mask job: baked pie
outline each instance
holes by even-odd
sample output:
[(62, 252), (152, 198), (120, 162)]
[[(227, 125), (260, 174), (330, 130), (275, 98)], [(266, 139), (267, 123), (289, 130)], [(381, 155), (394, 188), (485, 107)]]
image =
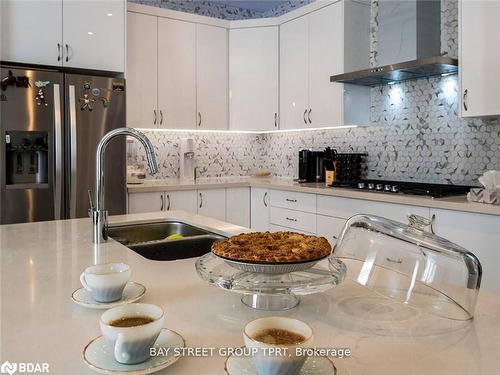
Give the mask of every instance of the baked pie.
[(331, 246), (326, 238), (310, 235), (306, 235), (294, 232), (254, 232), (252, 233), (243, 233), (215, 243), (212, 246), (212, 251), (215, 255), (229, 260), (256, 263), (294, 263), (318, 260), (329, 255), (331, 251)]

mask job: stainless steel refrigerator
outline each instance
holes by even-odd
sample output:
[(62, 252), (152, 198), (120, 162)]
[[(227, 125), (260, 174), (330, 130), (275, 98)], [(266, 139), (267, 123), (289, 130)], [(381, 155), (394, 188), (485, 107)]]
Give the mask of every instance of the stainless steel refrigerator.
[[(88, 216), (88, 189), (94, 189), (95, 173), (95, 154), (97, 144), (103, 135), (112, 129), (125, 126), (125, 84), (124, 79), (74, 74), (65, 74), (57, 71), (0, 66), (0, 224), (18, 223), (82, 217)], [(108, 146), (105, 170), (106, 204), (110, 214), (123, 214), (126, 210), (126, 182), (125, 139), (116, 139)]]

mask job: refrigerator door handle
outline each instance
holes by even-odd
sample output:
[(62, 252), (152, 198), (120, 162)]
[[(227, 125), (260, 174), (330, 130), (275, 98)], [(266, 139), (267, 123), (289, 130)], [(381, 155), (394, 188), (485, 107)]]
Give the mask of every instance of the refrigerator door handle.
[(70, 149), (70, 218), (76, 218), (76, 205), (77, 183), (77, 154), (76, 113), (76, 108), (75, 85), (69, 85), (69, 111)]
[(55, 83), (53, 87), (54, 99), (54, 156), (55, 160), (54, 169), (54, 216), (55, 220), (61, 219), (62, 188), (62, 162), (63, 158), (62, 149), (62, 131), (60, 89), (60, 85)]

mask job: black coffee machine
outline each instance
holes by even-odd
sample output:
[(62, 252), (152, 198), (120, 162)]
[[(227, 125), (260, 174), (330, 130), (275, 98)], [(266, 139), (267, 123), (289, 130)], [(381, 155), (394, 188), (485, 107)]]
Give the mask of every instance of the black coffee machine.
[(315, 151), (304, 149), (299, 151), (299, 175), (298, 182), (325, 182), (325, 168), (324, 168), (326, 152), (324, 151)]

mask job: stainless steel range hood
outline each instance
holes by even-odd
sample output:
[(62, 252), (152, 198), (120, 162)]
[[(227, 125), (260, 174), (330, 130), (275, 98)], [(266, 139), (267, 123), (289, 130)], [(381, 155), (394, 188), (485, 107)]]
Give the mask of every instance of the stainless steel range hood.
[(402, 81), (414, 79), (425, 78), (433, 76), (454, 74), (458, 72), (458, 59), (443, 56), (432, 57), (424, 58), (373, 68), (347, 73), (336, 75), (330, 77), (330, 82), (336, 82), (367, 86), (371, 86), (396, 83)]
[(458, 73), (458, 60), (447, 56), (441, 56), (441, 0), (379, 0), (377, 11), (377, 51), (376, 58), (379, 66), (371, 68), (330, 76), (330, 82), (337, 82), (368, 86), (388, 84), (409, 80)]

